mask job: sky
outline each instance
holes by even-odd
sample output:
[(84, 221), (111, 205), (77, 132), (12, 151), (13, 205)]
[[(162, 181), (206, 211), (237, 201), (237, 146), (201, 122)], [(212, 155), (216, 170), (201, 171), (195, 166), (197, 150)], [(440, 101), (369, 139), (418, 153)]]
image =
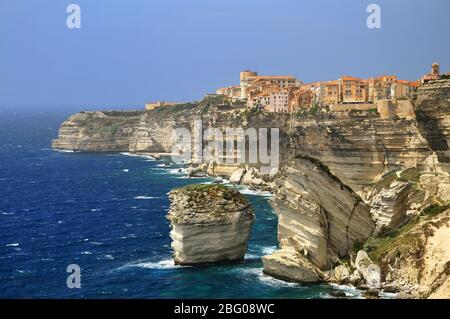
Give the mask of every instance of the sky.
[[(160, 100), (179, 102), (197, 100), (221, 87), (239, 84), (239, 71), (250, 69), (266, 75), (293, 75), (305, 82), (336, 79), (342, 75), (366, 77), (392, 73), (403, 79), (414, 80), (428, 72), (433, 62), (440, 63), (442, 72), (450, 72), (450, 17), (450, 0), (316, 0), (312, 1), (284, 0), (6, 0), (0, 0), (0, 108), (35, 109), (59, 109), (68, 107), (84, 109), (127, 108), (142, 108), (146, 102)], [(71, 3), (79, 4), (81, 11), (81, 29), (69, 29), (65, 23), (69, 14), (66, 10)], [(381, 29), (368, 29), (366, 22), (369, 14), (365, 11), (372, 2), (381, 7)]]

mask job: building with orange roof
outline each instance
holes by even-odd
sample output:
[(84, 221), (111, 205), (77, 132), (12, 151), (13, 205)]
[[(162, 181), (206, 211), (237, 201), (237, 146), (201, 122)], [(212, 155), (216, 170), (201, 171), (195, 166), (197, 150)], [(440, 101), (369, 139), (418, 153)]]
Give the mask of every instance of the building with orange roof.
[(304, 109), (309, 107), (313, 104), (314, 100), (314, 91), (312, 86), (308, 85), (305, 85), (301, 87), (292, 91), (292, 93), (290, 97), (289, 106), (289, 113), (295, 112), (299, 109)]
[(339, 82), (337, 81), (329, 81), (324, 83), (324, 95), (322, 100), (322, 104), (326, 106), (339, 103), (340, 101), (340, 97)]
[(391, 95), (392, 88), (392, 84), (397, 82), (397, 77), (390, 75), (382, 75), (382, 76), (371, 78), (367, 80), (368, 86), (368, 102), (375, 103), (379, 100), (384, 99), (389, 99)]
[(343, 76), (338, 80), (339, 88), (339, 96), (342, 103), (363, 103), (368, 101), (368, 83), (364, 80), (355, 77), (349, 76)]
[(270, 112), (286, 113), (290, 113), (290, 101), (292, 93), (292, 91), (286, 88), (279, 88), (281, 89), (271, 91), (269, 94), (269, 103), (266, 107), (266, 109)]
[(282, 89), (293, 87), (298, 87), (301, 83), (293, 76), (264, 76), (258, 75), (258, 73), (254, 71), (247, 70), (241, 72), (240, 76), (241, 98), (248, 98), (248, 92), (257, 88), (257, 89), (263, 87), (277, 86)]

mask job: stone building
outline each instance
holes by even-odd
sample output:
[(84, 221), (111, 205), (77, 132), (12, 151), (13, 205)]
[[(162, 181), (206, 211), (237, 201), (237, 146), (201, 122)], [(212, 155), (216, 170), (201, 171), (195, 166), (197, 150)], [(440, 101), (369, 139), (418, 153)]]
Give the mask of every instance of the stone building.
[(289, 104), (290, 106), (291, 91), (285, 88), (284, 89), (280, 88), (279, 90), (275, 90), (269, 93), (269, 105), (265, 108), (270, 112), (289, 113), (290, 111)]
[(241, 94), (241, 98), (243, 99), (247, 98), (247, 91), (250, 84), (253, 80), (255, 80), (258, 75), (258, 73), (253, 71), (247, 70), (240, 72), (240, 82)]
[(409, 98), (411, 95), (411, 89), (410, 82), (405, 80), (399, 80), (396, 82), (392, 83), (390, 97), (398, 99), (399, 98)]
[(368, 101), (368, 86), (366, 81), (355, 77), (347, 76), (343, 76), (338, 80), (339, 86), (339, 94), (340, 102), (345, 103), (362, 103)]
[(172, 106), (177, 105), (182, 103), (173, 102), (159, 101), (155, 102), (153, 102), (145, 104), (145, 109), (148, 110), (153, 110), (161, 107), (168, 106)]
[(422, 84), (426, 83), (426, 82), (434, 80), (438, 80), (441, 78), (440, 71), (440, 65), (437, 63), (433, 63), (432, 65), (431, 72), (423, 76), (421, 79)]
[(312, 87), (308, 85), (306, 85), (292, 91), (292, 93), (290, 97), (289, 106), (289, 113), (295, 112), (296, 110), (300, 109), (304, 109), (309, 107), (314, 103), (315, 93), (315, 88)]
[(339, 94), (339, 85), (338, 81), (327, 81), (329, 82), (325, 82), (325, 93), (323, 99), (322, 104), (326, 106), (339, 103), (340, 99)]
[(230, 87), (220, 88), (216, 90), (216, 94), (223, 95), (224, 95), (233, 99), (237, 99), (241, 97), (241, 87), (239, 86), (228, 86)]

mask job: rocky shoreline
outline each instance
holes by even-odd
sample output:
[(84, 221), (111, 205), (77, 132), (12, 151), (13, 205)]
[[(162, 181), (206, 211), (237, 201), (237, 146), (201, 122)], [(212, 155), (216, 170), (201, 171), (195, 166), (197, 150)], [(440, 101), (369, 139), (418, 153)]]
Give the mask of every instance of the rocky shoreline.
[[(217, 178), (213, 185), (223, 184), (223, 177), (227, 180), (226, 186), (240, 185), (257, 192), (268, 192), (272, 194), (270, 201), (278, 217), (278, 234), (280, 249), (271, 254), (262, 257), (264, 273), (281, 280), (306, 284), (323, 283), (354, 287), (362, 292), (364, 298), (378, 298), (388, 294), (404, 299), (448, 296), (447, 278), (448, 265), (444, 263), (440, 264), (438, 283), (433, 279), (435, 287), (421, 286), (418, 278), (402, 278), (403, 269), (397, 267), (398, 260), (382, 260), (376, 263), (365, 250), (356, 250), (360, 244), (384, 239), (385, 233), (393, 230), (409, 228), (413, 225), (422, 225), (422, 221), (440, 226), (436, 229), (444, 233), (450, 230), (450, 217), (450, 209), (440, 206), (440, 213), (430, 217), (425, 209), (421, 212), (409, 210), (408, 196), (404, 196), (405, 189), (411, 192), (413, 181), (393, 181), (375, 195), (376, 190), (372, 190), (372, 201), (367, 203), (336, 177), (330, 173), (328, 168), (316, 160), (308, 157), (299, 157), (285, 169), (283, 173), (269, 180), (264, 180), (256, 168), (237, 168), (228, 176), (213, 175), (207, 165), (191, 166), (184, 169), (187, 178), (210, 176)], [(385, 210), (388, 202), (392, 207), (403, 206), (402, 219), (396, 214), (377, 215), (376, 209), (380, 210), (380, 201)], [(307, 220), (298, 220), (293, 214), (306, 214)], [(315, 230), (311, 223), (315, 214), (318, 218)], [(356, 203), (353, 207), (345, 208), (352, 200)], [(289, 208), (284, 205), (289, 202), (297, 203)], [(351, 218), (345, 216), (345, 211), (353, 213)], [(449, 261), (450, 254), (439, 257)], [(298, 188), (301, 184), (301, 191), (295, 191), (295, 180)], [(347, 225), (338, 225), (343, 221), (352, 221)], [(322, 240), (316, 237), (322, 232)], [(326, 215), (329, 220), (321, 220)], [(443, 290), (443, 295), (439, 292), (431, 292)], [(385, 226), (376, 228), (381, 223)], [(366, 233), (359, 233), (362, 228)], [(344, 229), (346, 234), (339, 234)], [(326, 229), (318, 230), (326, 225)], [(307, 184), (314, 181), (314, 185)], [(374, 188), (380, 186), (375, 183)], [(346, 196), (355, 198), (350, 200)], [(343, 246), (339, 248), (338, 242)], [(381, 246), (376, 249), (386, 248)]]

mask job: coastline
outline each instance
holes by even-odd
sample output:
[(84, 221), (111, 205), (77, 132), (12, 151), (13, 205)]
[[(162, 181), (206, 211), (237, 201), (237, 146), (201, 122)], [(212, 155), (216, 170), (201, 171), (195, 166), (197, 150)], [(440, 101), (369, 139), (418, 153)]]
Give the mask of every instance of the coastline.
[[(322, 297), (326, 298), (342, 298), (369, 299), (363, 296), (365, 289), (361, 289), (355, 286), (347, 284), (340, 284), (332, 282), (324, 282), (313, 284), (303, 284), (296, 282), (291, 282), (279, 279), (263, 273), (262, 266), (258, 271), (258, 276), (262, 282), (267, 281), (269, 285), (271, 284), (291, 286), (293, 285), (306, 286), (324, 286), (333, 289), (331, 293)], [(262, 189), (261, 187), (252, 185), (240, 185), (232, 183), (227, 179), (220, 176), (210, 175), (206, 173), (206, 177), (212, 181), (202, 182), (200, 184), (213, 184), (215, 183), (234, 188), (244, 195), (249, 195), (260, 196), (268, 200), (273, 197), (274, 193)], [(123, 267), (138, 267), (164, 269), (168, 269), (186, 267), (196, 267), (190, 266), (176, 265), (172, 259), (164, 259), (158, 262), (143, 261)], [(171, 153), (152, 153), (142, 152), (134, 153), (126, 152), (128, 153), (121, 152), (120, 154), (126, 156), (139, 157), (149, 159), (153, 161), (157, 161), (162, 158), (171, 156)], [(179, 168), (174, 168), (178, 172), (170, 171), (170, 164), (167, 168), (169, 173), (182, 177), (183, 179), (192, 180), (192, 184), (195, 184), (195, 180), (204, 179), (205, 177), (189, 176), (187, 170), (190, 165), (186, 164)], [(379, 299), (396, 299), (397, 293), (387, 292), (380, 290)], [(247, 252), (244, 259), (254, 258), (251, 253)], [(270, 254), (279, 247), (273, 247), (271, 251), (267, 251), (266, 254)], [(273, 212), (274, 218), (277, 218), (275, 212)], [(257, 211), (255, 216), (258, 216)], [(259, 259), (263, 256), (257, 258)]]

